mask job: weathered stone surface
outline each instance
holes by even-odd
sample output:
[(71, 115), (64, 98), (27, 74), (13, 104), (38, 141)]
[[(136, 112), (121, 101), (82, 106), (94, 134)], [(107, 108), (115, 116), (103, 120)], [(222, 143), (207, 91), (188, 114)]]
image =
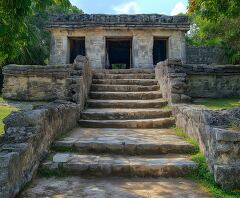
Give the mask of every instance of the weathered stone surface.
[(168, 128), (173, 126), (175, 122), (174, 118), (156, 118), (154, 119), (144, 119), (126, 120), (80, 120), (79, 122), (80, 126), (88, 127), (105, 128), (148, 128)]
[(109, 70), (105, 69), (95, 69), (94, 68), (93, 73), (110, 74), (140, 74), (138, 73), (142, 74), (144, 73), (145, 74), (154, 74), (154, 70), (152, 69), (141, 69), (135, 68), (133, 69), (107, 69)]
[(161, 108), (167, 105), (168, 103), (167, 101), (163, 99), (145, 100), (97, 100), (89, 99), (87, 102), (89, 107), (96, 108)]
[(76, 104), (65, 102), (61, 103), (57, 102), (41, 106), (37, 109), (26, 111), (21, 111), (10, 114), (4, 121), (6, 125), (5, 128), (6, 133), (0, 141), (0, 197), (8, 198), (9, 197), (13, 197), (31, 180), (37, 169), (40, 162), (47, 152), (51, 143), (57, 135), (61, 134), (76, 127), (80, 112), (80, 106)]
[(175, 105), (174, 108), (173, 113), (176, 119), (176, 123), (177, 127), (183, 128), (190, 136), (198, 141), (201, 149), (205, 154), (210, 171), (214, 174), (215, 180), (221, 186), (226, 189), (233, 188), (240, 188), (239, 178), (240, 170), (238, 167), (240, 163), (239, 157), (240, 145), (239, 141), (240, 139), (240, 134), (238, 131), (234, 131), (227, 128), (233, 123), (237, 124), (240, 123), (240, 108), (236, 108), (232, 110), (216, 111), (211, 111), (198, 106), (190, 105)]
[(126, 175), (133, 176), (153, 176), (157, 177), (164, 176), (182, 176), (196, 170), (197, 166), (193, 161), (189, 160), (184, 156), (170, 156), (140, 157), (131, 157), (116, 155), (118, 156), (110, 155), (85, 155), (69, 154), (68, 156), (65, 154), (58, 153), (52, 158), (54, 160), (45, 162), (41, 165), (42, 168), (47, 169), (51, 171), (55, 171), (53, 164), (58, 164), (57, 168), (61, 168), (69, 174), (72, 175), (85, 175), (83, 174), (92, 175), (104, 176), (111, 175), (118, 175), (122, 176)]
[(140, 100), (157, 99), (162, 98), (162, 95), (160, 91), (155, 91), (137, 92), (95, 92), (91, 91), (89, 96), (90, 96), (91, 99), (95, 99), (116, 100)]
[(153, 79), (93, 79), (92, 82), (94, 84), (101, 84), (118, 85), (135, 85), (146, 86), (150, 86), (157, 85), (158, 84), (157, 80)]
[(182, 197), (187, 198), (207, 198), (212, 197), (207, 193), (197, 184), (185, 179), (175, 179), (171, 178), (165, 179), (166, 178), (156, 179), (142, 179), (138, 178), (129, 180), (129, 179), (116, 178), (100, 179), (95, 178), (93, 179), (85, 179), (77, 177), (69, 177), (67, 178), (37, 178), (30, 186), (30, 187), (21, 194), (20, 198), (39, 198), (52, 197), (56, 196), (56, 194), (60, 197), (76, 197), (76, 195), (82, 198), (103, 198), (107, 197), (114, 198), (150, 198), (148, 197), (157, 198), (178, 198)]
[(174, 25), (169, 29), (158, 27), (137, 27), (139, 28), (131, 27), (125, 27), (123, 26), (118, 28), (100, 27), (83, 27), (79, 29), (55, 28), (50, 28), (52, 35), (52, 43), (50, 55), (50, 64), (57, 64), (61, 63), (64, 64), (69, 63), (69, 50), (70, 52), (69, 43), (69, 37), (85, 37), (85, 42), (86, 54), (89, 59), (90, 64), (93, 69), (104, 69), (108, 65), (106, 55), (106, 38), (116, 38), (123, 37), (132, 38), (132, 55), (131, 68), (135, 69), (138, 68), (146, 68), (153, 69), (153, 51), (154, 37), (164, 38), (168, 38), (168, 54), (169, 58), (176, 59), (182, 59), (183, 61), (186, 59), (185, 48), (185, 34), (187, 30), (178, 27)]
[(88, 97), (88, 94), (91, 87), (92, 81), (92, 70), (89, 63), (88, 59), (84, 56), (78, 55), (74, 61), (73, 68), (72, 72), (73, 71), (79, 72), (81, 73), (73, 74), (71, 73), (69, 77), (66, 80), (67, 84), (66, 89), (67, 94), (66, 95), (67, 100), (73, 102), (77, 103), (81, 105), (81, 110), (84, 109), (85, 104)]
[(131, 85), (110, 85), (96, 84), (92, 84), (92, 91), (98, 92), (102, 91), (102, 92), (106, 91), (113, 92), (132, 92), (149, 91), (158, 91), (160, 89), (159, 85), (147, 86)]
[(49, 65), (45, 66), (31, 65), (24, 66), (16, 65), (9, 65), (4, 67), (3, 72), (4, 76), (3, 95), (4, 98), (17, 100), (38, 101), (52, 101), (57, 99), (60, 100), (67, 100), (73, 102), (80, 103), (83, 110), (85, 103), (85, 98), (87, 98), (88, 92), (91, 86), (92, 74), (88, 59), (82, 56), (78, 56), (75, 61), (74, 65)]
[(170, 110), (156, 109), (147, 108), (141, 109), (119, 109), (115, 108), (109, 109), (106, 108), (102, 109), (88, 109), (84, 110), (81, 114), (81, 118), (87, 120), (91, 119), (96, 120), (112, 120), (117, 119), (121, 120), (136, 119), (143, 119), (160, 118), (169, 117), (171, 116), (171, 112)]
[(4, 67), (3, 71), (4, 77), (3, 93), (3, 97), (10, 99), (21, 100), (29, 100), (33, 101), (40, 100), (47, 100), (64, 99), (66, 94), (66, 89), (65, 91), (66, 83), (66, 79), (69, 74), (72, 67), (71, 65), (41, 66), (28, 65), (28, 66), (13, 65), (9, 65)]
[(186, 62), (190, 64), (222, 64), (226, 62), (226, 59), (224, 49), (220, 46), (191, 46), (187, 45), (186, 48)]
[(53, 146), (57, 149), (60, 148), (73, 149), (82, 152), (87, 151), (85, 152), (106, 153), (114, 153), (129, 154), (133, 155), (138, 154), (146, 154), (150, 155), (155, 154), (166, 154), (171, 153), (178, 154), (191, 153), (195, 152), (194, 146), (186, 142), (181, 138), (175, 135), (175, 132), (171, 129), (129, 129), (109, 128), (111, 129), (101, 128), (97, 129), (91, 128), (76, 128), (70, 133), (68, 137), (62, 139), (55, 142)]
[(154, 73), (150, 74), (142, 73), (130, 74), (132, 73), (123, 75), (115, 74), (110, 74), (98, 73), (94, 73), (93, 75), (93, 79), (153, 79), (155, 78), (155, 74)]
[(156, 78), (161, 86), (160, 88), (164, 98), (168, 99), (169, 102), (174, 103), (184, 103), (191, 102), (192, 98), (213, 98), (240, 97), (240, 82), (239, 78), (240, 74), (240, 65), (221, 65), (187, 64), (182, 64), (177, 60), (168, 60), (159, 63), (155, 68)]
[(190, 24), (189, 25), (188, 17), (184, 16), (170, 16), (154, 14), (149, 14), (127, 15), (117, 15), (95, 14), (90, 14), (92, 15), (86, 14), (58, 14), (51, 16), (49, 24), (49, 28), (58, 27), (71, 27), (75, 28), (84, 27), (124, 27), (122, 26), (129, 27), (166, 27), (170, 28), (173, 27), (180, 28), (184, 28), (188, 29)]

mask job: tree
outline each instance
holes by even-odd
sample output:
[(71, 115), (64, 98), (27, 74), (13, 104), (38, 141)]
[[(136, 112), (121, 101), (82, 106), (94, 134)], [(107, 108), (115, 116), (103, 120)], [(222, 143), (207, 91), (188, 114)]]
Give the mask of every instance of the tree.
[(34, 15), (29, 17), (28, 18), (28, 30), (31, 34), (31, 39), (23, 49), (19, 55), (13, 61), (14, 63), (21, 64), (47, 64), (48, 62), (49, 55), (50, 49), (50, 42), (51, 38), (50, 34), (47, 30), (46, 28), (47, 22), (49, 18), (52, 14), (56, 14), (61, 13), (70, 14), (74, 13), (77, 14), (81, 14), (84, 12), (75, 6), (70, 5), (66, 7), (67, 6), (64, 7), (60, 4), (55, 4), (43, 10), (39, 10), (36, 8), (32, 9), (34, 10)]
[(222, 45), (224, 48), (229, 62), (235, 64), (240, 63), (240, 29), (235, 27), (240, 27), (240, 14), (238, 10), (240, 10), (240, 1), (238, 0), (189, 0), (189, 5), (188, 12), (192, 19), (192, 29), (188, 37), (188, 42), (195, 45)]
[[(49, 13), (54, 11), (59, 12), (81, 13), (81, 10), (70, 4), (69, 0), (1, 0), (0, 5), (0, 64), (9, 63), (18, 61), (21, 63), (27, 63), (27, 59), (30, 65), (36, 57), (42, 60), (45, 55), (48, 49), (45, 47), (48, 45), (49, 41), (48, 42), (49, 37), (44, 29), (46, 20), (49, 15)], [(43, 57), (39, 57), (39, 55)]]

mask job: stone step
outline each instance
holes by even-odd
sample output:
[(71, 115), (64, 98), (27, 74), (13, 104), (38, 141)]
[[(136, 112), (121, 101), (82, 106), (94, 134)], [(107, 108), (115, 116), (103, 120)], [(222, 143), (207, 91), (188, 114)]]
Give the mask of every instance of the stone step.
[(93, 79), (92, 82), (94, 84), (100, 84), (117, 85), (133, 85), (150, 86), (157, 85), (158, 83), (158, 81), (154, 79)]
[(116, 85), (98, 84), (92, 84), (91, 89), (91, 91), (102, 92), (107, 92), (105, 91), (112, 92), (133, 92), (150, 91), (158, 91), (160, 89), (159, 85), (146, 86), (132, 85)]
[(91, 99), (95, 99), (114, 100), (140, 100), (157, 99), (162, 98), (162, 96), (161, 92), (157, 91), (145, 92), (93, 92), (91, 91), (89, 95)]
[(213, 198), (202, 186), (195, 182), (187, 179), (181, 178), (138, 178), (140, 177), (132, 178), (112, 177), (102, 178), (90, 177), (92, 178), (78, 177), (46, 177), (38, 177), (31, 181), (27, 189), (26, 187), (18, 198), (88, 198)]
[(167, 101), (163, 99), (145, 100), (95, 100), (89, 99), (87, 102), (87, 106), (93, 108), (161, 108), (167, 105), (168, 103)]
[(88, 109), (84, 110), (81, 114), (81, 119), (86, 120), (112, 120), (116, 119), (120, 120), (135, 119), (143, 119), (160, 118), (169, 117), (171, 116), (171, 112), (170, 110), (156, 109), (144, 108), (146, 109), (119, 109), (113, 108), (109, 109), (106, 108), (102, 109)]
[(45, 162), (41, 165), (42, 170), (50, 172), (54, 172), (61, 171), (61, 173), (65, 173), (66, 175), (70, 175), (103, 176), (103, 177), (110, 176), (129, 176), (152, 177), (178, 177), (186, 175), (191, 173), (197, 169), (197, 165), (194, 161), (189, 160), (187, 156), (172, 156), (168, 155), (166, 156), (144, 157), (133, 157), (109, 155), (81, 155), (70, 153), (58, 153), (53, 156), (52, 160)]
[(156, 119), (148, 119), (128, 120), (80, 120), (79, 122), (80, 126), (84, 127), (101, 128), (165, 128), (172, 127), (175, 123), (175, 122), (174, 118), (158, 118)]
[(95, 73), (97, 74), (93, 74), (93, 79), (155, 79), (155, 74), (146, 74), (142, 73), (132, 74), (111, 74)]
[(100, 74), (98, 73), (107, 74), (137, 74), (141, 73), (148, 74), (153, 74), (156, 72), (152, 69), (95, 69), (94, 71), (93, 69), (93, 74)]
[(58, 151), (59, 152), (63, 151), (70, 150), (82, 153), (106, 153), (130, 155), (145, 155), (174, 154), (188, 154), (196, 152), (196, 148), (191, 144), (186, 142), (180, 137), (176, 135), (173, 129), (130, 129), (108, 128), (76, 128), (67, 135), (69, 136), (54, 142), (53, 147), (54, 151)]

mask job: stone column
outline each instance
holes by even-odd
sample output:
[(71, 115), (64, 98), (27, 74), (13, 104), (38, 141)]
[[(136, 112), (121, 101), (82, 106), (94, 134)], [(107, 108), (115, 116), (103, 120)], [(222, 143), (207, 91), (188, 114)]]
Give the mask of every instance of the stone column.
[(65, 64), (69, 62), (68, 57), (68, 41), (67, 34), (62, 33), (58, 33), (52, 32), (51, 44), (50, 55), (50, 64)]
[(184, 62), (186, 61), (186, 52), (185, 41), (185, 37), (183, 32), (175, 32), (174, 34), (170, 36), (169, 41), (169, 58), (172, 59), (181, 59), (183, 63)]
[(152, 34), (148, 33), (143, 33), (143, 31), (139, 32), (135, 32), (133, 36), (132, 51), (132, 58), (133, 62), (132, 64), (134, 68), (153, 68), (153, 38)]
[(93, 69), (104, 69), (105, 67), (105, 55), (106, 51), (105, 42), (105, 37), (102, 35), (98, 35), (98, 33), (96, 32), (89, 33), (86, 35), (85, 41), (86, 49), (86, 54), (89, 59), (90, 65), (91, 65)]

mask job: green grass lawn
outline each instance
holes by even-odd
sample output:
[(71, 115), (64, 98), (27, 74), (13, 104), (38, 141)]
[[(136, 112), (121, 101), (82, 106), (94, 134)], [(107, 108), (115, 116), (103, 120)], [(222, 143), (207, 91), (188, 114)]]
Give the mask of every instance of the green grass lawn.
[[(0, 104), (0, 137), (4, 132), (4, 128), (3, 119), (9, 115), (12, 111), (17, 111), (18, 109), (14, 107), (8, 105), (2, 104)], [(1, 96), (0, 94), (0, 103), (4, 103), (5, 101)]]
[(221, 99), (198, 99), (194, 101), (194, 104), (201, 105), (203, 105), (209, 109), (215, 110), (226, 109), (230, 109), (236, 107), (240, 107), (240, 98), (223, 98)]

